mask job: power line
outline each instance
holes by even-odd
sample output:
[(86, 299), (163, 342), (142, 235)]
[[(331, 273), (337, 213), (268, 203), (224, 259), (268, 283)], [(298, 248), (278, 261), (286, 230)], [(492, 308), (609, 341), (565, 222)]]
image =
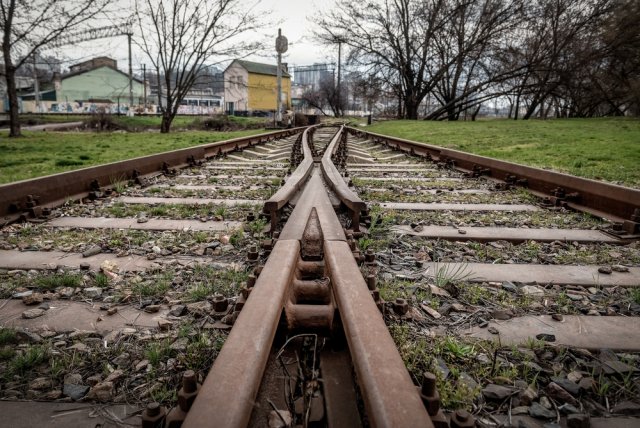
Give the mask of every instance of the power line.
[(89, 29), (68, 34), (63, 35), (47, 45), (53, 48), (75, 43), (103, 38), (115, 37), (119, 36), (132, 34), (132, 22), (127, 22), (120, 25), (115, 25)]

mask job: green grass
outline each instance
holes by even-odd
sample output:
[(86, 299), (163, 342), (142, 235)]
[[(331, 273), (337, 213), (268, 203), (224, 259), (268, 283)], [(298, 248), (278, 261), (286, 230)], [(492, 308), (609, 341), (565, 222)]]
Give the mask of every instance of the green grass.
[(79, 287), (82, 281), (82, 276), (78, 274), (65, 273), (59, 274), (56, 273), (52, 275), (39, 277), (35, 282), (35, 283), (39, 288), (47, 290), (53, 290), (59, 287)]
[(135, 133), (50, 132), (23, 132), (24, 137), (8, 139), (6, 130), (0, 133), (0, 183), (7, 183), (106, 163), (209, 143), (264, 132), (261, 128), (243, 131), (225, 132), (190, 131), (165, 134), (145, 132)]
[(186, 297), (190, 301), (202, 301), (217, 293), (229, 297), (238, 292), (242, 284), (247, 280), (248, 274), (243, 271), (237, 272), (233, 270), (224, 270), (216, 269), (212, 267), (198, 264), (194, 269), (194, 282), (187, 291)]
[(6, 374), (14, 374), (23, 375), (30, 370), (47, 361), (49, 357), (46, 347), (42, 345), (37, 345), (30, 347), (18, 354), (10, 361), (8, 373)]
[(10, 328), (0, 327), (0, 346), (8, 345), (10, 344), (14, 344), (17, 342), (17, 338), (16, 331)]
[(367, 131), (394, 136), (532, 166), (550, 169), (583, 177), (613, 182), (633, 187), (640, 187), (640, 120), (621, 118), (599, 118), (595, 119), (566, 119), (517, 121), (509, 120), (484, 120), (472, 122), (394, 121), (381, 122), (366, 128)]
[(170, 358), (173, 353), (170, 347), (171, 343), (169, 339), (164, 340), (159, 342), (152, 342), (148, 344), (145, 350), (145, 356), (153, 366), (157, 366), (160, 362), (164, 362), (168, 358)]

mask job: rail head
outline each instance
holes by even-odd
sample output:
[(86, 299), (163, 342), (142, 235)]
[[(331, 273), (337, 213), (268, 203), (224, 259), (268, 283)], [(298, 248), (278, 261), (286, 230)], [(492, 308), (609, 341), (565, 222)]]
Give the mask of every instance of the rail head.
[(359, 231), (360, 213), (367, 208), (366, 203), (359, 198), (347, 185), (332, 160), (333, 154), (337, 151), (339, 142), (346, 127), (342, 126), (341, 127), (325, 150), (321, 163), (322, 172), (325, 179), (328, 184), (340, 200), (352, 213), (352, 226), (355, 231)]
[(309, 134), (310, 130), (319, 126), (318, 124), (304, 129), (301, 138), (301, 148), (303, 155), (303, 160), (282, 187), (263, 204), (263, 213), (269, 214), (271, 226), (270, 230), (273, 232), (276, 228), (278, 213), (301, 189), (303, 185), (308, 178), (313, 168), (314, 161), (308, 142)]
[(386, 427), (433, 427), (433, 423), (427, 412), (378, 309), (374, 301), (346, 242), (324, 240), (325, 265), (330, 275), (336, 300), (368, 416), (373, 426)]

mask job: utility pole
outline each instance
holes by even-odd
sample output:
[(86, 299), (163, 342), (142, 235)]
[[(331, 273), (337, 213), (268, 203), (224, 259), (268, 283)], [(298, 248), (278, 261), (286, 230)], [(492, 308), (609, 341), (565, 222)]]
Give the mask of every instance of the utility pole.
[(128, 57), (129, 63), (128, 62), (129, 70), (129, 112), (132, 117), (133, 115), (133, 109), (132, 111), (133, 103), (133, 86), (132, 63), (132, 50), (131, 46), (132, 42), (132, 33), (129, 31), (127, 35), (128, 39), (128, 53), (129, 59)]
[(338, 62), (337, 85), (337, 111), (341, 114), (342, 114), (341, 97), (341, 49), (342, 39), (338, 39)]
[(146, 64), (143, 64), (143, 83), (144, 89), (143, 87), (144, 93), (144, 113), (146, 113), (147, 103), (147, 88), (146, 69)]
[(282, 123), (282, 102), (281, 98), (282, 88), (282, 54), (288, 50), (288, 41), (286, 37), (282, 35), (281, 29), (278, 29), (278, 36), (276, 39), (277, 65), (277, 73), (276, 71), (277, 79), (276, 114), (276, 123)]
[(162, 110), (162, 86), (160, 74), (160, 55), (158, 52), (157, 64), (156, 68), (157, 86), (158, 107), (156, 111), (156, 113), (161, 112)]
[(37, 70), (36, 65), (36, 58), (37, 54), (35, 51), (33, 54), (33, 66), (34, 88), (34, 97), (35, 101), (36, 113), (40, 112), (39, 106), (40, 108), (40, 99), (39, 86)]

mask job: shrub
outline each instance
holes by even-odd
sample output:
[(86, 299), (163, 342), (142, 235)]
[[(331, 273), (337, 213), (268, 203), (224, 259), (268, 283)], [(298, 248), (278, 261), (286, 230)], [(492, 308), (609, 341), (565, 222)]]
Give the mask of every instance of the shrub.
[(93, 114), (83, 122), (85, 127), (99, 132), (103, 131), (126, 130), (126, 128), (123, 124), (116, 121), (111, 114), (106, 112), (102, 107)]

